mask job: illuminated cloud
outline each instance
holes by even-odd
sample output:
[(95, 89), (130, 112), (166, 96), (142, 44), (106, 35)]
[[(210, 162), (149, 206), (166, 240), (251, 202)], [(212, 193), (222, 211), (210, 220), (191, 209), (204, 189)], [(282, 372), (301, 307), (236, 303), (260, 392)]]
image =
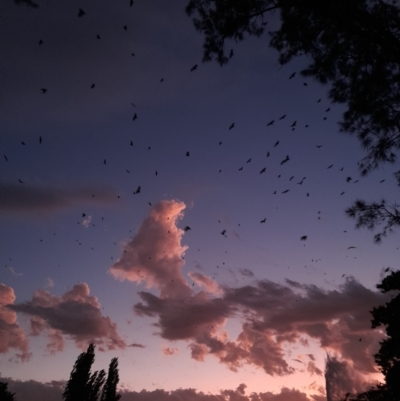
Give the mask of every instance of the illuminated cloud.
[(371, 373), (376, 371), (372, 355), (377, 351), (382, 334), (376, 330), (371, 330), (371, 316), (370, 312), (374, 306), (380, 305), (388, 300), (388, 295), (369, 290), (350, 277), (338, 290), (328, 291), (312, 285), (303, 285), (293, 282), (288, 282), (289, 287), (266, 280), (259, 281), (256, 287), (250, 286), (232, 289), (226, 287), (224, 300), (252, 313), (244, 313), (244, 317), (257, 331), (274, 333), (278, 343), (294, 343), (301, 340), (304, 335), (319, 341), (323, 348), (337, 351), (342, 357), (353, 361), (355, 368), (364, 373)]
[(212, 294), (218, 295), (222, 295), (222, 290), (219, 285), (216, 281), (203, 274), (196, 272), (189, 272), (188, 274), (191, 279), (199, 286), (203, 287), (206, 291)]
[(172, 200), (170, 201), (161, 201), (152, 208), (149, 216), (145, 220), (132, 240), (125, 245), (123, 255), (110, 269), (111, 274), (117, 279), (138, 282), (145, 281), (148, 288), (156, 288), (160, 290), (161, 298), (171, 297), (176, 298), (189, 296), (191, 291), (189, 286), (181, 274), (181, 270), (184, 264), (183, 255), (188, 247), (180, 245), (184, 231), (176, 226), (177, 221), (183, 217), (184, 203)]
[(22, 360), (28, 360), (30, 356), (28, 351), (29, 349), (27, 340), (22, 329), (17, 322), (17, 317), (16, 313), (8, 308), (8, 306), (12, 305), (16, 298), (12, 288), (0, 283), (0, 353), (5, 353), (14, 348), (20, 352), (16, 356)]
[(35, 292), (31, 300), (21, 304), (9, 305), (8, 308), (14, 311), (23, 313), (31, 316), (31, 335), (38, 335), (46, 331), (49, 339), (47, 350), (51, 353), (63, 350), (64, 336), (71, 337), (80, 348), (85, 349), (88, 343), (93, 343), (99, 345), (100, 350), (123, 348), (127, 347), (125, 343), (118, 334), (116, 324), (112, 322), (110, 318), (102, 316), (100, 309), (100, 304), (95, 296), (90, 295), (89, 286), (85, 283), (81, 283), (76, 285), (69, 291), (59, 297), (52, 295), (48, 292), (43, 290), (39, 290)]
[[(183, 216), (185, 204), (177, 201), (163, 201), (154, 206), (132, 240), (125, 245), (121, 258), (109, 270), (117, 279), (138, 282), (144, 281), (148, 288), (154, 288), (159, 291), (159, 295), (144, 291), (138, 293), (142, 300), (133, 307), (137, 315), (157, 318), (156, 334), (169, 341), (184, 340), (188, 342), (192, 358), (202, 362), (210, 354), (234, 371), (247, 364), (261, 368), (269, 375), (289, 375), (300, 367), (290, 365), (284, 350), (300, 345), (307, 348), (310, 339), (318, 342), (323, 349), (335, 352), (345, 360), (351, 361), (353, 367), (364, 374), (377, 373), (372, 355), (378, 350), (382, 333), (370, 327), (370, 309), (388, 300), (388, 295), (365, 288), (352, 277), (347, 277), (345, 283), (335, 290), (326, 290), (313, 285), (306, 285), (290, 280), (280, 284), (267, 280), (259, 280), (254, 284), (235, 288), (220, 285), (201, 272), (191, 272), (188, 277), (203, 289), (197, 292), (182, 275), (183, 257), (186, 247), (180, 244), (184, 231), (177, 227), (177, 223)], [(241, 319), (243, 329), (236, 338), (230, 338), (224, 327), (228, 319)], [(302, 362), (301, 369), (306, 370), (311, 374), (322, 375), (321, 368), (317, 366), (311, 354), (308, 363)], [(252, 278), (250, 269), (241, 269), (241, 274)]]
[(29, 213), (42, 212), (51, 212), (84, 203), (98, 203), (105, 204), (117, 201), (117, 194), (112, 190), (98, 187), (74, 189), (65, 189), (44, 187), (34, 186), (26, 184), (12, 184), (0, 183), (0, 210), (11, 213), (18, 213), (25, 212)]
[[(258, 281), (256, 285), (234, 288), (224, 287), (222, 298), (213, 298), (209, 292), (201, 291), (189, 297), (176, 299), (164, 299), (148, 292), (139, 292), (142, 301), (133, 308), (138, 315), (157, 317), (158, 335), (167, 340), (188, 340), (192, 358), (203, 362), (208, 354), (213, 356), (234, 371), (246, 364), (257, 366), (270, 375), (286, 375), (295, 371), (295, 367), (290, 365), (284, 351), (284, 347), (300, 345), (307, 346), (310, 338), (319, 342), (323, 349), (337, 352), (343, 358), (350, 361), (355, 368), (364, 374), (376, 373), (376, 369), (372, 356), (377, 350), (383, 334), (370, 328), (371, 320), (370, 309), (388, 300), (388, 295), (369, 290), (352, 278), (347, 278), (346, 282), (336, 290), (325, 290), (315, 286), (289, 282), (287, 286), (266, 280)], [(229, 318), (242, 318), (242, 330), (236, 339), (230, 339), (227, 332), (222, 329)], [(321, 375), (322, 371), (314, 362), (310, 353), (308, 363), (304, 365), (308, 372), (312, 374)]]

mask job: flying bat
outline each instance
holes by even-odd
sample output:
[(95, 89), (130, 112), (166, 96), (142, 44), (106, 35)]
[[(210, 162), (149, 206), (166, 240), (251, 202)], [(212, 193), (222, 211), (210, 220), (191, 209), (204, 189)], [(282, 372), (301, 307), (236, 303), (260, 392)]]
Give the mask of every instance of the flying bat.
[(288, 155), (287, 155), (285, 159), (281, 161), (280, 165), (282, 165), (289, 161), (290, 159)]

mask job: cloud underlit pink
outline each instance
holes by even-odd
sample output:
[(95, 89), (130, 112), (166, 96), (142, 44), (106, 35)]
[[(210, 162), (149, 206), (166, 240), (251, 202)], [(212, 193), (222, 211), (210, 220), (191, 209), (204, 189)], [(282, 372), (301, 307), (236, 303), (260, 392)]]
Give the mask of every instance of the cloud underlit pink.
[(161, 298), (170, 297), (189, 296), (191, 291), (186, 281), (182, 276), (181, 271), (184, 264), (183, 256), (187, 248), (181, 245), (181, 239), (184, 233), (176, 224), (182, 217), (185, 204), (177, 201), (161, 201), (151, 209), (150, 214), (145, 220), (132, 240), (125, 245), (122, 257), (111, 267), (110, 272), (116, 279), (138, 282), (145, 281), (148, 288), (156, 287), (160, 292)]
[(76, 285), (60, 297), (55, 296), (44, 290), (39, 290), (35, 292), (31, 300), (21, 304), (9, 305), (10, 313), (19, 312), (31, 316), (31, 335), (47, 334), (49, 340), (47, 346), (48, 351), (52, 353), (63, 350), (64, 340), (65, 336), (74, 340), (80, 348), (85, 349), (90, 342), (97, 344), (100, 350), (122, 349), (126, 347), (125, 341), (118, 334), (116, 324), (112, 322), (109, 317), (102, 316), (98, 299), (90, 294), (89, 286), (85, 283), (76, 284)]
[[(370, 327), (370, 309), (388, 300), (388, 295), (368, 289), (351, 277), (347, 277), (345, 283), (333, 290), (328, 290), (312, 285), (305, 285), (288, 279), (284, 285), (267, 280), (255, 280), (253, 284), (240, 287), (222, 286), (206, 275), (198, 272), (189, 272), (188, 277), (202, 289), (189, 284), (181, 272), (184, 265), (183, 255), (187, 248), (181, 244), (184, 233), (176, 224), (183, 216), (185, 204), (178, 201), (163, 201), (154, 206), (134, 237), (124, 248), (122, 256), (110, 269), (115, 278), (139, 283), (144, 280), (149, 288), (158, 291), (159, 295), (145, 291), (138, 292), (141, 299), (134, 307), (136, 315), (154, 317), (157, 321), (155, 334), (169, 341), (183, 340), (187, 342), (193, 359), (203, 362), (208, 355), (216, 357), (218, 361), (234, 371), (248, 364), (261, 368), (269, 375), (288, 375), (300, 369), (314, 375), (322, 376), (322, 368), (312, 359), (306, 363), (301, 361), (301, 367), (292, 362), (284, 351), (302, 344), (306, 348), (311, 340), (316, 341), (323, 350), (336, 352), (343, 360), (351, 361), (353, 367), (366, 375), (377, 372), (372, 356), (378, 349), (382, 333)], [(241, 333), (232, 339), (224, 327), (229, 319), (239, 319), (242, 323)], [(242, 274), (254, 277), (249, 269), (242, 269)]]
[(7, 307), (14, 304), (16, 297), (12, 288), (0, 283), (0, 353), (5, 353), (12, 349), (16, 349), (20, 352), (16, 355), (22, 360), (26, 360), (30, 358), (29, 349), (29, 345), (23, 330), (19, 325), (17, 321), (17, 314)]

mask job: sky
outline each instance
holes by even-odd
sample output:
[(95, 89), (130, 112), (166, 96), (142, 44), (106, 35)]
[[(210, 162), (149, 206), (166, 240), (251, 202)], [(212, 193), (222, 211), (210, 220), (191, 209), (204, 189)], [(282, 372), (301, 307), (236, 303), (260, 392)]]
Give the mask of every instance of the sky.
[[(389, 298), (375, 289), (388, 267), (396, 270), (399, 253), (397, 235), (389, 235), (379, 246), (373, 243), (373, 232), (358, 230), (344, 212), (356, 199), (395, 201), (397, 190), (392, 167), (385, 166), (361, 178), (356, 163), (365, 155), (356, 138), (339, 131), (338, 123), (345, 108), (329, 102), (327, 88), (299, 75), (308, 60), (299, 59), (280, 67), (277, 52), (268, 47), (268, 35), (232, 44), (234, 55), (224, 68), (214, 62), (202, 63), (202, 38), (184, 12), (186, 1), (138, 0), (130, 7), (129, 0), (80, 1), (56, 2), (37, 0), (39, 7), (35, 9), (9, 1), (0, 3), (0, 46), (2, 57), (0, 103), (0, 373), (20, 400), (59, 400), (76, 358), (92, 341), (96, 346), (94, 369), (106, 369), (113, 356), (119, 358), (120, 388), (125, 400), (280, 401), (321, 401), (326, 399), (324, 369), (337, 391), (360, 391), (380, 378), (372, 356), (378, 349), (384, 332), (370, 329), (370, 310)], [(278, 26), (278, 14), (269, 21), (271, 31)]]

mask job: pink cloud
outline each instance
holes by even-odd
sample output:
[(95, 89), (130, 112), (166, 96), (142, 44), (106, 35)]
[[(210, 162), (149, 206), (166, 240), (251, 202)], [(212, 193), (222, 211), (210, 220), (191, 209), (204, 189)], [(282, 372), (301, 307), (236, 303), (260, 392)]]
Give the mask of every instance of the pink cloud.
[(196, 272), (189, 272), (188, 274), (191, 279), (198, 285), (202, 287), (208, 292), (217, 295), (222, 295), (222, 290), (219, 285), (216, 281), (203, 274)]
[(165, 346), (162, 350), (163, 354), (167, 356), (171, 356), (179, 353), (179, 349), (177, 348), (173, 348)]
[[(319, 342), (322, 348), (338, 352), (345, 359), (351, 360), (354, 367), (365, 374), (377, 373), (372, 356), (378, 348), (382, 334), (370, 327), (371, 316), (370, 311), (373, 307), (383, 303), (388, 299), (387, 295), (367, 289), (352, 278), (348, 279), (338, 290), (325, 290), (319, 287), (302, 285), (291, 282), (289, 286), (267, 281), (258, 281), (256, 285), (236, 288), (223, 287), (224, 294), (221, 298), (212, 297), (209, 292), (201, 291), (185, 298), (177, 299), (164, 299), (147, 292), (139, 292), (142, 302), (135, 305), (135, 310), (138, 315), (157, 317), (157, 334), (167, 340), (185, 340), (189, 342), (192, 358), (202, 362), (208, 354), (215, 356), (219, 361), (235, 371), (245, 364), (250, 364), (259, 367), (271, 375), (288, 375), (296, 369), (290, 365), (284, 351), (284, 347), (300, 344), (308, 346), (308, 337)], [(236, 339), (229, 339), (223, 328), (228, 318), (238, 318), (243, 320), (241, 332)], [(321, 368), (316, 366), (311, 355), (306, 367), (310, 373), (321, 375)]]
[(188, 297), (192, 291), (181, 273), (184, 262), (183, 257), (187, 247), (181, 245), (181, 239), (185, 231), (177, 227), (176, 223), (183, 217), (184, 203), (172, 200), (170, 201), (161, 201), (152, 208), (149, 215), (142, 224), (134, 238), (124, 246), (124, 251), (122, 256), (110, 269), (111, 274), (116, 278), (122, 280), (127, 280), (139, 283), (144, 280), (148, 288), (158, 288), (162, 298), (171, 297)]
[[(156, 334), (167, 340), (183, 340), (189, 343), (192, 358), (201, 362), (209, 355), (216, 357), (218, 361), (234, 371), (247, 364), (257, 366), (270, 375), (288, 375), (295, 371), (296, 367), (291, 366), (284, 351), (299, 344), (307, 348), (310, 340), (317, 341), (324, 350), (337, 352), (343, 359), (350, 360), (354, 368), (366, 374), (377, 373), (372, 355), (378, 350), (382, 332), (370, 329), (371, 309), (387, 300), (389, 295), (367, 289), (350, 276), (343, 285), (334, 290), (328, 290), (312, 285), (306, 285), (290, 280), (281, 285), (268, 280), (260, 280), (251, 285), (234, 288), (220, 285), (204, 274), (197, 272), (189, 273), (189, 277), (204, 289), (196, 292), (182, 275), (183, 255), (187, 247), (180, 245), (184, 232), (175, 225), (183, 217), (184, 203), (176, 201), (163, 201), (154, 206), (134, 237), (125, 247), (122, 256), (110, 269), (115, 278), (139, 283), (144, 280), (148, 288), (154, 288), (159, 291), (159, 295), (144, 291), (138, 293), (142, 301), (133, 306), (136, 314), (156, 318)], [(243, 329), (236, 338), (230, 338), (224, 328), (228, 319), (241, 319)], [(306, 369), (313, 374), (321, 375), (321, 369), (311, 360), (299, 369)], [(242, 268), (242, 274), (250, 275), (250, 270)]]
[(79, 283), (60, 297), (55, 296), (44, 290), (39, 290), (34, 293), (32, 300), (21, 304), (9, 305), (8, 308), (14, 311), (23, 313), (31, 316), (31, 335), (38, 335), (46, 331), (49, 339), (47, 348), (50, 353), (63, 350), (64, 336), (71, 337), (80, 348), (85, 349), (88, 343), (92, 342), (99, 345), (99, 350), (123, 348), (127, 347), (124, 341), (118, 334), (116, 324), (112, 322), (110, 318), (102, 316), (98, 299), (90, 294), (89, 286), (85, 283)]
[(25, 337), (24, 332), (17, 322), (17, 314), (8, 308), (10, 305), (14, 304), (16, 298), (12, 288), (0, 283), (0, 353), (5, 353), (14, 348), (20, 352), (16, 356), (22, 360), (26, 360), (30, 357), (28, 341)]

